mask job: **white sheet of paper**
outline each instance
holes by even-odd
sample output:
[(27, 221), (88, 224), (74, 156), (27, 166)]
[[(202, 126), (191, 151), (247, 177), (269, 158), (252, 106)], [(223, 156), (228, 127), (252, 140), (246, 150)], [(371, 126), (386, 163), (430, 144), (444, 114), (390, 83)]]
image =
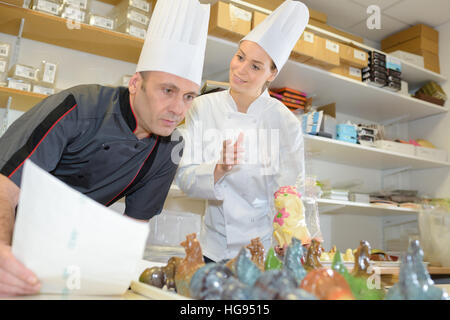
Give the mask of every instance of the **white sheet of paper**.
[(41, 293), (95, 295), (119, 295), (125, 292), (134, 278), (136, 270), (144, 252), (149, 229), (148, 224), (136, 221), (112, 211), (75, 190), (27, 160), (23, 172), (20, 196), (13, 237), (12, 251), (16, 258), (36, 274), (41, 282)]

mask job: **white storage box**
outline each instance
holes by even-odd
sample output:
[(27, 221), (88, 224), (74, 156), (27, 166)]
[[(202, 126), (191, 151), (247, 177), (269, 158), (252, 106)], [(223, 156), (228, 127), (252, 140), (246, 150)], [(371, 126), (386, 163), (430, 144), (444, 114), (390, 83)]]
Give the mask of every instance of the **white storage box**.
[(411, 144), (407, 144), (386, 140), (378, 140), (376, 141), (375, 142), (375, 147), (385, 150), (399, 153), (409, 155), (415, 155), (415, 146)]
[(415, 147), (415, 155), (418, 157), (436, 161), (440, 161), (444, 162), (448, 161), (448, 154), (447, 150), (437, 149), (422, 147)]

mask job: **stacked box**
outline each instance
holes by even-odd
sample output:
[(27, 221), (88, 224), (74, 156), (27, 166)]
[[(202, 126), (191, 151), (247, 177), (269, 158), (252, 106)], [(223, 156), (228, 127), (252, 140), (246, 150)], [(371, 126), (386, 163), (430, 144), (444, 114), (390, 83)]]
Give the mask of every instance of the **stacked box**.
[(342, 141), (356, 144), (358, 140), (357, 129), (358, 128), (354, 125), (350, 124), (338, 124), (336, 127), (336, 139)]
[(2, 42), (0, 42), (0, 83), (2, 83), (6, 80), (7, 76), (8, 68), (8, 64), (10, 52), (10, 44)]
[(386, 58), (386, 69), (387, 79), (386, 89), (396, 92), (401, 90), (401, 73), (402, 69), (401, 60), (398, 58), (391, 56), (388, 55)]
[(110, 17), (100, 15), (96, 14), (90, 13), (88, 17), (88, 23), (91, 25), (103, 28), (109, 30), (115, 30), (116, 24), (114, 19)]
[(57, 16), (61, 15), (62, 4), (60, 0), (33, 0), (32, 9), (38, 11)]
[(369, 146), (375, 146), (374, 142), (375, 142), (378, 131), (378, 130), (369, 126), (365, 126), (361, 124), (359, 124), (357, 128), (357, 139), (359, 144)]
[(362, 78), (363, 82), (364, 82), (377, 87), (383, 87), (387, 85), (387, 78), (386, 59), (386, 55), (375, 51), (373, 51), (368, 53), (368, 63), (369, 61), (368, 67), (362, 69)]
[(417, 25), (397, 33), (386, 38), (381, 41), (381, 49), (388, 53), (398, 51), (403, 51), (422, 56), (424, 59), (424, 67), (427, 69), (440, 74), (439, 53), (439, 32), (432, 28), (422, 24), (417, 24)]
[(232, 41), (239, 41), (250, 32), (252, 23), (252, 12), (223, 1), (219, 1), (212, 5), (210, 11), (209, 29), (208, 33), (211, 35), (228, 39)]
[(117, 25), (117, 30), (131, 35), (137, 37), (141, 38), (145, 38), (145, 34), (147, 30), (150, 21), (151, 13), (151, 6), (149, 2), (142, 0), (122, 0), (119, 4), (114, 7), (110, 14), (116, 21)]
[(274, 98), (280, 101), (292, 111), (295, 112), (299, 111), (299, 109), (304, 110), (306, 105), (307, 95), (300, 91), (290, 88), (284, 87), (284, 88), (269, 90), (269, 94)]

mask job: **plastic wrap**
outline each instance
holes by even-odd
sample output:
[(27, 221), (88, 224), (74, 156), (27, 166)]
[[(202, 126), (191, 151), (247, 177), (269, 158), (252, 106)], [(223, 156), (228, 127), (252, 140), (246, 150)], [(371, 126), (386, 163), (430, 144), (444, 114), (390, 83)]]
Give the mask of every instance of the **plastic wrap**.
[(424, 253), (424, 261), (428, 261), (432, 265), (447, 267), (450, 267), (450, 199), (433, 201), (431, 203), (423, 205), (423, 209), (419, 213), (419, 226), (421, 243)]

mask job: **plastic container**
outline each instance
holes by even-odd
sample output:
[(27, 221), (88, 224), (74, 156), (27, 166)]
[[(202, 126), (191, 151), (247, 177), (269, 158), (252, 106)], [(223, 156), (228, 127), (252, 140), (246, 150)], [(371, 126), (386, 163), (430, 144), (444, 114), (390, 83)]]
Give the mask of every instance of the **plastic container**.
[(53, 87), (55, 85), (57, 68), (58, 68), (57, 64), (47, 61), (46, 62), (45, 60), (41, 62), (41, 68), (39, 69), (38, 76), (38, 80), (44, 84), (44, 86), (49, 86)]
[(8, 70), (7, 65), (8, 67), (8, 61), (5, 59), (0, 58), (0, 74), (3, 73), (5, 73), (6, 74)]
[(33, 87), (32, 92), (35, 93), (46, 95), (52, 95), (55, 93), (55, 89), (51, 87), (47, 87), (42, 85), (34, 84)]
[(128, 34), (131, 36), (133, 36), (141, 39), (145, 39), (147, 30), (140, 24), (130, 21), (126, 21), (128, 22), (121, 24), (123, 25), (118, 26), (117, 31)]
[(10, 51), (10, 45), (9, 43), (5, 43), (0, 41), (0, 58), (5, 59), (7, 59), (9, 57)]
[(450, 211), (448, 198), (441, 203), (437, 203), (433, 205), (424, 205), (424, 209), (419, 212), (419, 225), (421, 246), (424, 252), (424, 261), (430, 262), (430, 264), (435, 266), (450, 267)]
[(8, 88), (10, 88), (18, 90), (30, 92), (31, 90), (32, 85), (31, 82), (21, 79), (8, 78), (7, 80), (8, 84)]
[(15, 64), (12, 68), (9, 73), (10, 77), (12, 77), (16, 79), (21, 79), (34, 82), (38, 80), (38, 69), (33, 67), (21, 64)]
[(62, 10), (61, 17), (63, 18), (72, 20), (81, 23), (85, 23), (87, 16), (87, 12), (81, 8), (75, 7), (71, 5), (64, 5)]
[(60, 16), (62, 7), (62, 3), (60, 1), (56, 0), (34, 0), (33, 2), (32, 9), (38, 11), (53, 15)]
[(88, 18), (88, 20), (89, 24), (95, 26), (103, 28), (109, 30), (115, 30), (116, 23), (114, 18), (112, 18), (91, 13)]
[(116, 19), (117, 23), (117, 25), (122, 25), (130, 22), (135, 24), (144, 29), (147, 29), (148, 25), (150, 21), (150, 15), (144, 13), (139, 10), (129, 7), (127, 10), (119, 12), (115, 12), (117, 13), (115, 14), (110, 15), (112, 16)]
[(89, 0), (62, 0), (62, 4), (65, 6), (69, 6), (80, 9), (85, 11), (89, 11), (90, 5), (91, 5), (91, 1)]

